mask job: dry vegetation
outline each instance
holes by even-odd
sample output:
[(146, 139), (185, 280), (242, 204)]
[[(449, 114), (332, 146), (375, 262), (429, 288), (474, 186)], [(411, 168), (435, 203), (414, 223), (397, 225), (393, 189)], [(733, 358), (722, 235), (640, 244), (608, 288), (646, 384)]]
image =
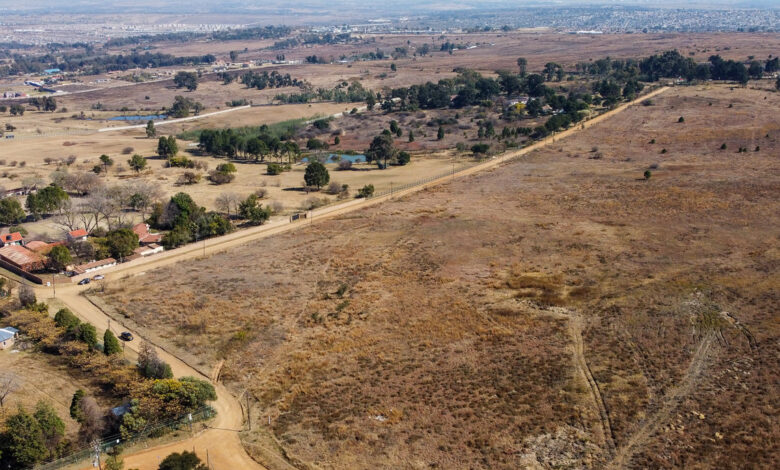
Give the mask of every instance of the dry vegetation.
[[(248, 386), (257, 401), (253, 414), (262, 427), (244, 435), (248, 450), (264, 460), (252, 443), (273, 436), (292, 460), (327, 468), (362, 467), (515, 468), (540, 464), (543, 468), (625, 466), (633, 468), (769, 468), (777, 458), (777, 326), (773, 313), (778, 302), (778, 160), (780, 125), (777, 94), (748, 89), (692, 88), (672, 89), (646, 107), (636, 107), (596, 127), (502, 168), (358, 213), (206, 259), (153, 272), (109, 289), (107, 299), (132, 319), (210, 364), (225, 359), (222, 377), (240, 389)], [(641, 174), (650, 167), (653, 176), (646, 182)]]

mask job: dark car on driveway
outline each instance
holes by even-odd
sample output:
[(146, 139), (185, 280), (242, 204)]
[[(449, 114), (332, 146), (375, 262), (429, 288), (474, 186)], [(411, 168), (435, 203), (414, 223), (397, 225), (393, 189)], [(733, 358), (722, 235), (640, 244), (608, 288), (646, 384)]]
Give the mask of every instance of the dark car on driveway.
[(78, 282), (78, 285), (85, 285), (90, 283), (90, 279), (89, 278), (85, 278)]
[(133, 340), (133, 336), (130, 332), (126, 332), (126, 331), (120, 334), (119, 338), (124, 341), (131, 341)]

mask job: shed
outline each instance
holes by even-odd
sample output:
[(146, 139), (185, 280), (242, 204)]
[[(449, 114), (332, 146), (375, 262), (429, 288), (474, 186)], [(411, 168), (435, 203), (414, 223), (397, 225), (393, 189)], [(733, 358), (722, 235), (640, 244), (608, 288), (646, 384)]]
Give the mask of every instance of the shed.
[(0, 259), (22, 270), (29, 272), (41, 270), (45, 268), (45, 259), (38, 254), (22, 246), (16, 245), (10, 245), (0, 248)]
[(86, 241), (88, 236), (87, 230), (83, 229), (77, 229), (67, 233), (67, 237), (68, 241)]

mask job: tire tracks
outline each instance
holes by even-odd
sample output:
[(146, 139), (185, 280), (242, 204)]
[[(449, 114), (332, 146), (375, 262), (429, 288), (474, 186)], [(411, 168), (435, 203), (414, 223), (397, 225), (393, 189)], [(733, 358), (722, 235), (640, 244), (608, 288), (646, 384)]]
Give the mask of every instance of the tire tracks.
[(607, 468), (612, 469), (619, 469), (626, 468), (631, 459), (636, 453), (652, 436), (663, 423), (669, 418), (672, 413), (680, 404), (685, 396), (689, 395), (702, 373), (706, 365), (706, 361), (714, 339), (715, 335), (709, 332), (700, 342), (695, 352), (680, 384), (672, 388), (662, 401), (660, 408), (646, 419), (638, 430), (630, 436), (626, 444), (619, 449)]

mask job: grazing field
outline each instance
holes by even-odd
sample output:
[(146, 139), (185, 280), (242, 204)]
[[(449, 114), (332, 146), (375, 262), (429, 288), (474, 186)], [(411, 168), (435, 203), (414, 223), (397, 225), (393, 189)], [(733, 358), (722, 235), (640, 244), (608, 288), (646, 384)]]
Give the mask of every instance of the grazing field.
[(767, 468), (778, 460), (778, 328), (775, 312), (780, 290), (778, 241), (780, 182), (780, 115), (766, 110), (779, 108), (780, 94), (762, 90), (718, 86), (676, 88), (585, 131), (495, 170), (211, 257), (155, 271), (109, 286), (103, 297), (119, 311), (174, 349), (197, 355), (206, 364), (224, 363), (220, 375), (238, 391), (250, 390), (254, 428), (243, 436), (247, 450), (262, 462), (269, 441), (276, 441), (291, 461), (324, 468), (523, 468), (668, 468), (672, 467)]

